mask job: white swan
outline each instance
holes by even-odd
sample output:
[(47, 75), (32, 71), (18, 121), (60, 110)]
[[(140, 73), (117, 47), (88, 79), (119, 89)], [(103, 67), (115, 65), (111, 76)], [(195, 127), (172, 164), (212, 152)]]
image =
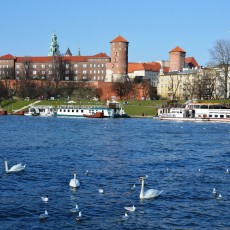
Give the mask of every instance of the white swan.
[(98, 190), (100, 194), (103, 194), (104, 192), (105, 191), (101, 188), (98, 189)]
[(48, 218), (48, 211), (46, 210), (44, 211), (46, 212), (40, 215), (40, 219), (44, 219)]
[(128, 219), (128, 217), (129, 217), (127, 213), (126, 212), (124, 216), (122, 216), (122, 220), (124, 221)]
[(70, 209), (71, 210), (69, 211), (74, 213), (79, 211), (79, 208), (77, 204), (76, 205), (75, 207)]
[(82, 217), (82, 214), (80, 210), (79, 213), (77, 217), (76, 216), (76, 221), (81, 221)]
[(80, 187), (80, 183), (78, 179), (76, 179), (76, 173), (74, 170), (74, 178), (70, 180), (69, 186), (74, 188), (79, 187)]
[(48, 196), (41, 196), (42, 201), (44, 202), (48, 202)]
[(134, 205), (131, 207), (124, 207), (124, 209), (126, 209), (128, 211), (132, 212), (136, 210), (136, 207)]
[(19, 172), (25, 169), (26, 165), (27, 164), (23, 165), (21, 163), (13, 166), (9, 169), (8, 168), (8, 161), (9, 160), (5, 159), (5, 169), (6, 173), (15, 172)]
[(212, 192), (215, 197), (216, 194), (216, 190), (217, 189), (213, 188), (213, 192)]
[(160, 190), (150, 189), (145, 192), (144, 191), (144, 179), (145, 181), (146, 177), (140, 177), (140, 179), (142, 183), (140, 194), (140, 199), (148, 199), (156, 197), (160, 195), (163, 191), (164, 190), (158, 191)]
[(131, 190), (135, 190), (136, 186), (135, 183), (131, 188)]

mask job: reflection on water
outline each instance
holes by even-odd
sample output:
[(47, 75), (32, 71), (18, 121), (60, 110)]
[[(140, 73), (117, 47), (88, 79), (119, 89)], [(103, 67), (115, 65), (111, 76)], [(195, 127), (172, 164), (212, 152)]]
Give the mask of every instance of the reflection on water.
[[(83, 229), (182, 229), (217, 229), (230, 228), (229, 218), (230, 214), (229, 204), (230, 190), (230, 175), (225, 172), (230, 165), (229, 154), (230, 141), (229, 124), (168, 122), (149, 119), (81, 119), (4, 116), (0, 117), (1, 133), (0, 155), (2, 159), (0, 181), (1, 194), (0, 199), (0, 218), (2, 229), (40, 229), (72, 229), (76, 228)], [(152, 188), (165, 191), (157, 198), (148, 200), (139, 200), (141, 184), (138, 177), (148, 175), (145, 185), (145, 190)], [(19, 163), (25, 163), (27, 169), (23, 172), (12, 174), (4, 174), (4, 158), (8, 158), (10, 166)], [(69, 188), (69, 182), (75, 169), (81, 184), (80, 188), (75, 189)], [(82, 221), (76, 222), (77, 214), (69, 213), (70, 209), (76, 206), (77, 203), (82, 213)], [(124, 221), (122, 217), (125, 213), (124, 206), (136, 206), (136, 211), (128, 214), (128, 219)], [(38, 216), (48, 209), (49, 217), (44, 221), (40, 222)], [(222, 199), (218, 200), (211, 194), (214, 187), (222, 195)], [(46, 203), (41, 201), (41, 195), (48, 195), (50, 200)], [(103, 195), (98, 192), (99, 188), (105, 189)], [(135, 189), (131, 189), (135, 183)]]

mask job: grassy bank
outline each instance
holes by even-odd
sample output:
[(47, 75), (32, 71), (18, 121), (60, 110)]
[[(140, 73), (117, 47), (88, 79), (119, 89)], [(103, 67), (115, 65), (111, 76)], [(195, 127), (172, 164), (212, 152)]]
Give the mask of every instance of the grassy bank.
[[(157, 109), (161, 107), (163, 103), (166, 103), (166, 100), (155, 100), (149, 101), (151, 100), (142, 101), (134, 100), (130, 100), (127, 105), (123, 102), (125, 101), (121, 101), (125, 111), (129, 116), (134, 117), (149, 117), (156, 116), (157, 114)], [(23, 100), (3, 100), (1, 104), (2, 108), (7, 110), (9, 114), (10, 113), (15, 110), (17, 110), (34, 102), (35, 102), (35, 100), (31, 100), (27, 101)], [(98, 102), (90, 100), (83, 100), (79, 101), (76, 101), (73, 105), (80, 106), (101, 106), (106, 104), (106, 101), (98, 101)], [(66, 105), (68, 101), (64, 100), (42, 100), (36, 105), (51, 105), (55, 107), (59, 105)], [(223, 103), (230, 104), (230, 100), (225, 101), (221, 100), (220, 101), (216, 100), (204, 101), (202, 102)], [(184, 104), (184, 101), (179, 102)], [(68, 105), (71, 105), (71, 104), (68, 103)]]
[[(130, 116), (134, 117), (151, 116), (155, 116), (157, 113), (157, 109), (164, 101), (159, 100), (155, 101), (142, 101), (132, 100), (134, 101), (129, 101), (126, 105), (122, 100), (121, 102), (123, 105), (125, 112)], [(20, 109), (34, 102), (35, 102), (35, 100), (31, 100), (27, 101), (23, 100), (5, 100), (1, 102), (1, 107), (11, 113), (12, 111)], [(94, 101), (80, 100), (82, 101), (78, 101), (72, 105), (81, 106), (101, 106), (106, 104), (106, 101), (100, 101), (98, 102)], [(64, 105), (68, 103), (67, 102), (63, 100), (53, 100), (55, 101), (47, 100), (42, 100), (36, 105), (51, 105), (55, 107), (59, 105)]]

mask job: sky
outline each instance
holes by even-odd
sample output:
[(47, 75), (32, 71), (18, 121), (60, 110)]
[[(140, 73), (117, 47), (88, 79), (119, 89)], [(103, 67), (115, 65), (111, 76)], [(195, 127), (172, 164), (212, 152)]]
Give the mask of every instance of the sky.
[(169, 59), (169, 51), (179, 45), (186, 53), (186, 57), (193, 56), (201, 66), (206, 66), (211, 59), (210, 51), (214, 46), (215, 41), (223, 39), (230, 40), (230, 0), (195, 0), (191, 1), (179, 0), (166, 0), (162, 1), (156, 0), (19, 0), (8, 0), (1, 2), (1, 11), (0, 18), (1, 22), (0, 49), (0, 56), (7, 54), (11, 54), (15, 56), (47, 56), (53, 33), (56, 33), (61, 53), (64, 54), (69, 46), (73, 55), (77, 55), (77, 51), (79, 47), (83, 56), (94, 55), (102, 52), (110, 56), (110, 42), (120, 35), (126, 39), (129, 43), (128, 58), (130, 62), (149, 62)]

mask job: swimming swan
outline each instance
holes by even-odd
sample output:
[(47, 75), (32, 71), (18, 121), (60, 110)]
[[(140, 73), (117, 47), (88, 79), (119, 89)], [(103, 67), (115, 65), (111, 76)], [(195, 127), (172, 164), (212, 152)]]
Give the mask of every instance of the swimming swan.
[(76, 216), (76, 221), (81, 221), (82, 217), (82, 214), (80, 210), (79, 213), (77, 217)]
[(26, 165), (27, 164), (23, 165), (21, 163), (13, 166), (9, 169), (8, 168), (8, 161), (9, 160), (5, 159), (5, 169), (6, 173), (15, 172), (19, 172), (25, 169)]
[(131, 207), (124, 207), (124, 209), (126, 209), (128, 211), (132, 212), (136, 210), (136, 207), (134, 205)]
[(48, 218), (48, 211), (46, 210), (44, 211), (46, 212), (40, 215), (40, 219), (44, 219)]
[(74, 170), (74, 178), (70, 180), (69, 186), (74, 188), (79, 187), (80, 187), (80, 183), (78, 179), (76, 179), (76, 173)]
[(48, 202), (48, 196), (41, 196), (42, 201), (44, 202)]
[(75, 207), (70, 209), (70, 212), (74, 213), (79, 211), (79, 208), (77, 204), (76, 205)]
[(140, 179), (142, 183), (140, 194), (140, 199), (148, 199), (156, 197), (160, 195), (163, 191), (164, 190), (158, 191), (160, 190), (150, 189), (145, 192), (144, 191), (144, 179), (145, 181), (146, 177), (140, 177)]

